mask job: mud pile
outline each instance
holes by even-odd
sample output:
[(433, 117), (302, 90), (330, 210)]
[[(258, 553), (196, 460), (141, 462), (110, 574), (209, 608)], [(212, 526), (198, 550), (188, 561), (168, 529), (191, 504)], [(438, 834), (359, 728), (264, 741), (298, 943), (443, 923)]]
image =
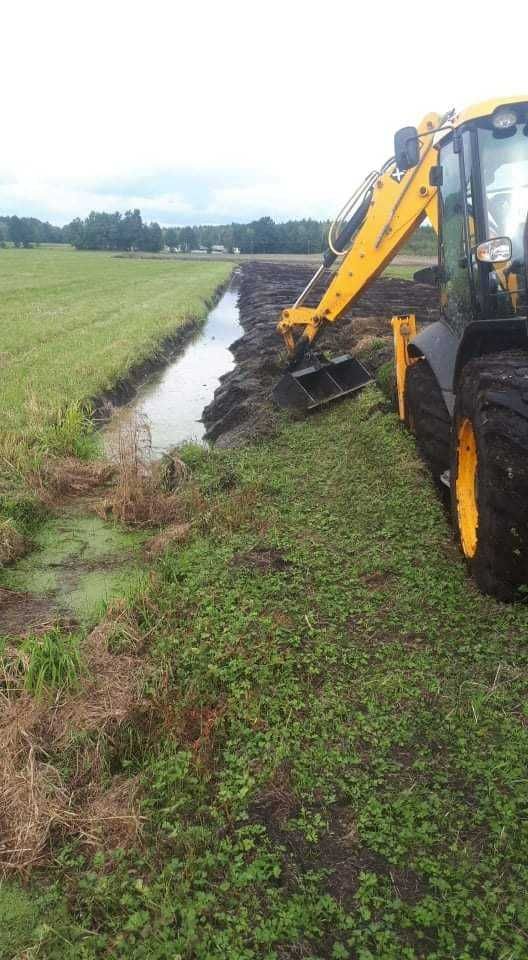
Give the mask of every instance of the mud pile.
[[(283, 371), (286, 357), (282, 340), (277, 334), (276, 326), (281, 310), (293, 304), (314, 273), (312, 264), (274, 264), (256, 261), (242, 265), (239, 274), (239, 309), (244, 335), (231, 346), (236, 364), (233, 370), (225, 375), (211, 402), (203, 412), (207, 440), (215, 440), (219, 446), (240, 446), (246, 442), (272, 435), (277, 425), (278, 414), (271, 401), (271, 389)], [(406, 280), (381, 278), (354, 304), (334, 326), (329, 326), (318, 341), (317, 348), (331, 351), (333, 355), (348, 352), (353, 353), (367, 336), (390, 338), (390, 319), (393, 314), (415, 313), (420, 324), (430, 322), (438, 318), (437, 296), (432, 287)], [(328, 275), (322, 277), (305, 302), (309, 306), (316, 306), (329, 282)]]

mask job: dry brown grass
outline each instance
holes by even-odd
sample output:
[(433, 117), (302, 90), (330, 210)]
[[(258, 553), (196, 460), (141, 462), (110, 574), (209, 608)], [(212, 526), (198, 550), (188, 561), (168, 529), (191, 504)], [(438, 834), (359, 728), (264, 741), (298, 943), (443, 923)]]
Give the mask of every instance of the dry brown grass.
[(28, 481), (30, 486), (44, 503), (51, 506), (59, 500), (69, 497), (84, 496), (98, 491), (103, 486), (109, 483), (116, 474), (116, 466), (104, 461), (85, 461), (72, 457), (57, 458), (53, 457), (47, 457), (41, 463), (38, 470), (29, 476)]
[[(58, 693), (53, 702), (35, 700), (23, 688), (15, 657), (5, 659), (0, 708), (0, 869), (4, 872), (15, 870), (26, 873), (48, 855), (56, 836), (74, 835), (90, 846), (114, 841), (122, 845), (135, 839), (141, 826), (137, 806), (139, 782), (116, 776), (105, 779), (103, 758), (106, 744), (112, 740), (123, 725), (136, 719), (147, 708), (140, 689), (146, 670), (137, 652), (112, 654), (108, 646), (116, 635), (125, 636), (131, 646), (139, 644), (139, 630), (128, 612), (117, 605), (88, 637), (85, 646), (87, 680), (82, 690), (73, 694)], [(66, 753), (75, 759), (68, 764), (68, 776), (60, 774), (56, 758)]]
[(11, 563), (20, 557), (26, 552), (27, 546), (26, 540), (17, 530), (14, 524), (10, 519), (0, 520), (0, 568)]
[(186, 522), (181, 523), (171, 524), (146, 542), (144, 546), (145, 555), (149, 558), (153, 559), (163, 554), (167, 548), (176, 544), (181, 544), (186, 542), (189, 538), (192, 528), (191, 523)]
[(31, 454), (28, 441), (16, 431), (3, 429), (0, 433), (0, 477), (7, 479), (11, 483), (18, 483), (23, 482), (28, 470), (28, 461), (31, 461)]
[(33, 711), (27, 697), (22, 697), (20, 704), (23, 715), (4, 706), (0, 739), (1, 754), (0, 765), (0, 868), (4, 871), (15, 868), (23, 871), (40, 859), (52, 831), (59, 827), (65, 830), (72, 827), (74, 816), (71, 806), (71, 797), (56, 768), (46, 760), (47, 753), (38, 735), (38, 729), (41, 718), (39, 711)]
[(111, 515), (127, 524), (143, 527), (186, 522), (185, 509), (178, 490), (167, 490), (167, 486), (179, 488), (188, 478), (188, 468), (176, 457), (172, 458), (171, 477), (167, 477), (167, 463), (162, 471), (149, 463), (150, 436), (148, 427), (142, 418), (138, 417), (121, 427), (114, 452), (118, 463), (117, 481), (110, 494), (100, 506), (99, 511), (103, 516)]
[(378, 334), (373, 334), (367, 333), (360, 337), (355, 346), (352, 354), (360, 356), (372, 350), (373, 347), (379, 344), (381, 340), (385, 341), (389, 344), (392, 342), (390, 336), (381, 336)]
[(59, 613), (54, 607), (50, 597), (12, 590), (0, 586), (0, 636), (12, 636), (22, 637), (39, 635), (47, 632), (56, 626), (66, 629), (73, 629), (76, 621), (71, 617)]
[(140, 788), (139, 777), (130, 778), (115, 776), (110, 787), (106, 790), (97, 794), (85, 804), (82, 815), (83, 837), (85, 842), (97, 847), (127, 847), (136, 840), (141, 828), (141, 819), (139, 815), (137, 802)]

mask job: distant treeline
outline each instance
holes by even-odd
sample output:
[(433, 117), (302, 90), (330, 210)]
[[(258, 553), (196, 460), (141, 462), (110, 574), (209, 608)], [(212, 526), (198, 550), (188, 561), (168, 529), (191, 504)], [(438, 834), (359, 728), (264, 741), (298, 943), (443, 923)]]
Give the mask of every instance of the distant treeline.
[(77, 218), (63, 228), (66, 233), (69, 242), (79, 249), (92, 250), (139, 251), (160, 252), (164, 247), (163, 231), (158, 223), (144, 223), (140, 211), (136, 209), (126, 211), (124, 215), (120, 213), (93, 212), (84, 220)]
[(64, 228), (54, 226), (48, 222), (43, 222), (33, 217), (0, 216), (0, 246), (6, 246), (8, 242), (12, 243), (17, 247), (29, 247), (35, 244), (44, 243), (61, 243), (68, 242), (64, 236)]
[(186, 251), (193, 249), (201, 249), (211, 250), (215, 247), (224, 247), (227, 252), (238, 251), (243, 254), (280, 253), (297, 253), (301, 254), (320, 253), (325, 247), (329, 223), (312, 219), (292, 220), (278, 224), (270, 217), (264, 217), (246, 224), (233, 223), (219, 226), (208, 225), (192, 227), (170, 228), (165, 230), (165, 244), (171, 248)]
[(166, 247), (173, 251), (186, 252), (201, 250), (210, 252), (219, 247), (225, 252), (258, 253), (318, 253), (324, 248), (328, 225), (309, 219), (276, 224), (271, 217), (263, 217), (248, 224), (212, 225), (161, 228), (158, 223), (144, 224), (140, 211), (136, 209), (123, 215), (93, 212), (84, 220), (77, 219), (64, 228), (69, 242), (79, 249), (93, 249), (158, 252)]
[[(270, 217), (263, 217), (246, 224), (210, 225), (162, 228), (157, 222), (148, 224), (143, 221), (140, 210), (136, 209), (120, 213), (93, 212), (84, 219), (77, 218), (64, 227), (57, 227), (34, 218), (0, 217), (0, 247), (9, 242), (20, 248), (42, 243), (70, 243), (78, 249), (159, 252), (166, 248), (175, 252), (205, 251), (250, 254), (272, 253), (311, 254), (322, 252), (326, 246), (329, 223), (312, 219), (292, 220), (278, 224)], [(408, 254), (435, 255), (437, 250), (435, 233), (430, 226), (423, 226), (412, 237), (402, 252)]]
[[(308, 219), (276, 223), (268, 216), (247, 224), (169, 228), (164, 230), (165, 244), (171, 249), (185, 251), (203, 249), (210, 251), (216, 246), (223, 246), (227, 252), (238, 251), (245, 254), (259, 253), (296, 253), (301, 254), (320, 253), (327, 248), (329, 221), (319, 221)], [(433, 256), (437, 254), (437, 239), (432, 227), (426, 225), (419, 229), (407, 244), (403, 253)]]

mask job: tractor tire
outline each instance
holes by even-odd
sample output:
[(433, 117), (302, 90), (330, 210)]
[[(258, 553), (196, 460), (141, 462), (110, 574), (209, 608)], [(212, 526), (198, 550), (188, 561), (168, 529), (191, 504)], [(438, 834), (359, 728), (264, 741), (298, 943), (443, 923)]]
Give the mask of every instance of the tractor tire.
[(525, 591), (528, 584), (528, 353), (516, 351), (488, 355), (468, 362), (463, 371), (458, 389), (453, 422), (451, 464), (451, 500), (453, 521), (460, 545), (470, 571), (480, 590), (501, 600), (528, 599)]
[(450, 468), (450, 446), (451, 420), (435, 375), (425, 359), (421, 359), (407, 367), (405, 382), (405, 416), (406, 424), (415, 436), (419, 453), (430, 469), (437, 488), (445, 494), (446, 489), (440, 479), (443, 473)]

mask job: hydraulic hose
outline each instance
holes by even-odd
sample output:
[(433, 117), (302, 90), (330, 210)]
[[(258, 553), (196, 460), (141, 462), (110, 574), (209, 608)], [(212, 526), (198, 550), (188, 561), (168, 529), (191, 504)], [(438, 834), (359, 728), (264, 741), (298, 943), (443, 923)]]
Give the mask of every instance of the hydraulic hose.
[(348, 248), (354, 237), (364, 221), (371, 203), (374, 188), (370, 186), (364, 196), (359, 206), (355, 212), (345, 224), (336, 239), (331, 239), (331, 230), (329, 233), (329, 246), (323, 256), (323, 263), (324, 267), (328, 267), (332, 265), (338, 257)]
[[(295, 302), (294, 308), (301, 306), (310, 291), (326, 268), (330, 267), (340, 255), (346, 252), (365, 219), (370, 205), (376, 181), (394, 161), (394, 156), (385, 162), (380, 170), (371, 171), (363, 180), (343, 206), (331, 224), (328, 235), (328, 247), (323, 256), (323, 262)], [(338, 224), (342, 224), (345, 221), (336, 239), (335, 234)]]

